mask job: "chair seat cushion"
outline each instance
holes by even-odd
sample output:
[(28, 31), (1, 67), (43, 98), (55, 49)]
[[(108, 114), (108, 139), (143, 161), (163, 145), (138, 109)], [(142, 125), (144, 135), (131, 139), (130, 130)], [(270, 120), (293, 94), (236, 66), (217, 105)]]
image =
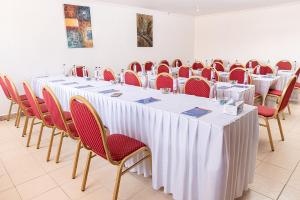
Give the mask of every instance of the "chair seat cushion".
[[(121, 134), (112, 134), (107, 137), (107, 144), (111, 154), (112, 159), (115, 161), (120, 161), (135, 151), (147, 145), (137, 140)], [(99, 144), (99, 149), (97, 149), (95, 150), (97, 154), (106, 159), (106, 156), (101, 146)]]
[(38, 97), (37, 96), (37, 100), (39, 104), (44, 104), (45, 103), (44, 100)]
[[(40, 107), (41, 105), (40, 109), (41, 107), (41, 112), (43, 113), (47, 113), (48, 111), (48, 110), (45, 104), (41, 104)], [(28, 114), (31, 116), (35, 116), (33, 111), (31, 107), (29, 106), (27, 110)]]
[(26, 100), (21, 102), (24, 107), (29, 108), (31, 107), (29, 101)]
[(20, 95), (20, 100), (23, 101), (27, 100), (27, 99), (26, 95)]
[(260, 106), (257, 106), (258, 110), (258, 115), (265, 117), (273, 117), (276, 111), (274, 108), (270, 108), (265, 106), (258, 105)]
[(255, 98), (257, 98), (261, 96), (259, 93), (255, 93)]
[(45, 125), (50, 126), (54, 126), (54, 123), (50, 114), (44, 116), (45, 124)]
[(300, 89), (300, 83), (296, 82), (295, 87), (296, 88)]
[(74, 123), (73, 122), (68, 124), (70, 132), (69, 134), (73, 137), (75, 137), (75, 138), (79, 137), (79, 136), (75, 127)]
[(270, 89), (268, 93), (269, 94), (277, 96), (281, 96), (282, 95), (282, 91), (273, 89)]
[(64, 111), (63, 113), (66, 121), (68, 121), (72, 120), (72, 117), (70, 112)]

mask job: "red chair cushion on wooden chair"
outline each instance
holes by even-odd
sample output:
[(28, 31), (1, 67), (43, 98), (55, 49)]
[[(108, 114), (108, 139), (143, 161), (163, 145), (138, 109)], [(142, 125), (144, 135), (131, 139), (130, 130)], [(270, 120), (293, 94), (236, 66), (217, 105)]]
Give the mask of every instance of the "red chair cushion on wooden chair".
[(269, 94), (274, 95), (280, 97), (282, 95), (282, 91), (274, 89), (270, 89), (268, 93)]
[(194, 64), (193, 62), (192, 69), (194, 70), (198, 70), (204, 68), (204, 65), (200, 62), (195, 62)]
[(68, 125), (70, 132), (67, 133), (70, 134), (75, 138), (79, 137), (78, 133), (75, 126), (73, 122), (71, 123), (68, 124)]
[(210, 94), (210, 85), (204, 80), (200, 80), (202, 79), (197, 80), (196, 78), (192, 78), (188, 80), (187, 81), (185, 85), (185, 89), (184, 87), (185, 94), (194, 95), (196, 96), (209, 98)]
[(276, 109), (267, 107), (265, 106), (258, 105), (257, 107), (258, 109), (258, 115), (265, 117), (273, 117), (276, 111)]

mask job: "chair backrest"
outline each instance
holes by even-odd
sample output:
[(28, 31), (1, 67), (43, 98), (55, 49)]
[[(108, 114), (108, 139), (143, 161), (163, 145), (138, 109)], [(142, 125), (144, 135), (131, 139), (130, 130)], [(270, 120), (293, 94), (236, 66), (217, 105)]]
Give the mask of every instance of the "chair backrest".
[(5, 78), (0, 75), (0, 84), (2, 89), (4, 93), (7, 98), (7, 99), (11, 100), (11, 96), (8, 89), (4, 79)]
[(222, 64), (223, 66), (224, 62), (222, 59), (215, 59), (214, 58), (213, 63), (216, 63), (217, 62)]
[(250, 60), (247, 62), (245, 67), (248, 68), (250, 68), (250, 66), (254, 69), (256, 67), (261, 64), (256, 60), (252, 59), (253, 60)]
[(88, 77), (89, 75), (89, 73), (86, 67), (84, 66), (75, 66), (72, 71), (72, 75), (79, 77), (86, 77), (84, 76)]
[[(136, 61), (135, 61), (131, 63), (130, 62), (129, 69), (135, 72), (138, 72), (142, 71), (142, 68), (140, 63)], [(135, 70), (136, 68), (136, 71)]]
[(185, 94), (194, 95), (196, 96), (209, 98), (210, 96), (210, 84), (204, 79), (200, 77), (194, 76), (192, 77), (190, 77), (186, 82), (184, 86), (184, 92)]
[(157, 75), (155, 83), (156, 85), (156, 89), (160, 90), (162, 88), (170, 88), (171, 91), (173, 91), (173, 78), (170, 74), (166, 73), (162, 73), (158, 75)]
[(169, 62), (167, 60), (163, 60), (159, 63), (162, 64), (164, 64), (168, 66), (170, 66)]
[(21, 102), (19, 94), (17, 89), (14, 83), (8, 76), (4, 76), (4, 79), (8, 90), (11, 97), (12, 101), (16, 103), (21, 104)]
[(32, 90), (30, 86), (27, 82), (23, 82), (23, 86), (24, 88), (25, 94), (29, 103), (34, 115), (39, 119), (44, 121), (44, 117), (43, 117), (41, 109), (36, 97), (36, 96)]
[(112, 81), (116, 80), (113, 70), (109, 68), (105, 68), (103, 71), (103, 76), (105, 81), (109, 81), (114, 80)]
[(139, 78), (134, 71), (128, 70), (125, 73), (124, 77), (125, 79), (125, 84), (130, 85), (141, 87), (142, 86), (141, 82)]
[(147, 61), (144, 66), (145, 66), (145, 71), (151, 71), (153, 66), (154, 66), (153, 62), (151, 61)]
[(297, 80), (297, 77), (294, 75), (289, 81), (286, 87), (283, 91), (281, 98), (278, 105), (278, 110), (276, 111), (280, 112), (284, 110), (286, 108), (288, 104), (292, 93)]
[[(65, 117), (63, 113), (63, 110), (60, 103), (56, 96), (50, 88), (46, 86), (42, 90), (43, 98), (50, 114), (54, 124), (59, 129), (67, 132), (70, 133), (70, 130), (68, 125), (67, 124)], [(70, 136), (72, 137), (71, 133)]]
[(215, 62), (211, 64), (211, 67), (215, 67), (216, 71), (223, 72), (225, 71), (225, 68), (222, 63), (218, 62)]
[[(246, 69), (244, 68), (236, 68), (232, 70), (231, 70), (229, 74), (229, 80), (234, 81), (232, 80), (237, 81), (237, 83), (242, 84), (244, 83), (244, 78)], [(248, 74), (248, 84), (251, 84), (252, 82), (252, 80), (250, 74)]]
[[(203, 68), (201, 74), (202, 77), (210, 81), (211, 79), (211, 73), (214, 71), (210, 68)], [(217, 81), (221, 80), (219, 79), (219, 75), (215, 70), (214, 74), (215, 72), (214, 76), (215, 74), (215, 80)]]
[(109, 149), (107, 143), (107, 139), (105, 129), (103, 123), (101, 119), (94, 108), (84, 97), (78, 96), (73, 96), (70, 101), (70, 110), (72, 117), (73, 121), (79, 136), (82, 143), (85, 148), (92, 151), (113, 163)]
[(291, 65), (290, 61), (286, 60), (281, 60), (283, 61), (279, 61), (276, 65), (278, 68), (278, 70), (291, 70), (292, 68), (292, 63)]
[(158, 68), (157, 69), (157, 74), (164, 73), (169, 73), (170, 71), (169, 67), (165, 64), (160, 64)]
[[(267, 66), (260, 66), (259, 74), (260, 73), (262, 75), (270, 74), (274, 74), (274, 72), (272, 68), (273, 67)], [(258, 70), (258, 66), (254, 68), (253, 73), (256, 74)]]
[(190, 70), (190, 68), (185, 66), (181, 66), (179, 69), (178, 74), (179, 77), (189, 78)]
[(230, 70), (231, 71), (236, 68), (246, 68), (241, 64), (239, 63), (235, 63), (231, 65)]
[(199, 61), (197, 61), (193, 63), (192, 68), (193, 70), (197, 70), (201, 69), (205, 67), (203, 63)]
[(183, 65), (181, 60), (179, 59), (175, 59), (172, 64), (172, 67), (181, 67)]

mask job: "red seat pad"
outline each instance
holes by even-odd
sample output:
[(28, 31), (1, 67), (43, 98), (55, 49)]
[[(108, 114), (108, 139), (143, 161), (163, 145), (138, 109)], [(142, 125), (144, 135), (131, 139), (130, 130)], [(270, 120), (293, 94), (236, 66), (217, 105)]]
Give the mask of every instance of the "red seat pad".
[(267, 107), (265, 106), (258, 105), (257, 107), (258, 109), (258, 115), (266, 117), (273, 117), (276, 111), (276, 109)]
[(73, 122), (69, 124), (68, 125), (70, 132), (69, 134), (74, 137), (76, 138), (80, 136), (78, 134), (76, 128)]
[(46, 115), (44, 116), (45, 124), (45, 125), (50, 126), (54, 126), (54, 125), (51, 115)]
[(63, 114), (64, 116), (66, 121), (68, 121), (72, 120), (72, 117), (70, 112), (64, 111), (63, 110)]
[[(107, 137), (107, 142), (108, 148), (110, 152), (111, 156), (114, 161), (120, 161), (135, 151), (147, 145), (137, 140), (121, 134), (112, 134)], [(99, 145), (97, 149), (94, 149), (95, 153), (106, 159), (105, 151), (102, 149), (102, 145)]]
[(282, 95), (282, 91), (273, 89), (270, 89), (268, 93), (269, 94), (277, 96), (281, 96)]
[(27, 100), (27, 99), (26, 95), (20, 95), (20, 100), (23, 101)]
[(295, 87), (296, 88), (300, 88), (300, 83), (296, 82)]
[(24, 107), (29, 108), (31, 107), (29, 101), (26, 100), (21, 102)]
[(255, 93), (255, 97), (257, 97), (262, 96), (258, 93)]
[(44, 100), (38, 97), (37, 96), (37, 100), (39, 104), (44, 104), (45, 103)]

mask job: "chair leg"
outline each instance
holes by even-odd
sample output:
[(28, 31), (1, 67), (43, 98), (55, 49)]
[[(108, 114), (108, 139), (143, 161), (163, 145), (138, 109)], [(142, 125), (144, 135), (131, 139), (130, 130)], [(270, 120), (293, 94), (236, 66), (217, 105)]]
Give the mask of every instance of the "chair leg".
[(26, 134), (28, 125), (29, 118), (30, 117), (26, 116), (23, 130), (22, 135), (23, 138)]
[(52, 130), (50, 141), (48, 149), (46, 161), (48, 161), (46, 162), (50, 161), (50, 157), (53, 144), (53, 140), (55, 135), (55, 127), (53, 127)]
[(114, 191), (113, 196), (113, 200), (117, 200), (118, 196), (119, 190), (121, 179), (123, 167), (123, 163), (121, 163), (118, 168), (117, 175), (116, 177)]
[(84, 174), (82, 182), (81, 191), (85, 191), (86, 187), (86, 184), (89, 171), (91, 159), (92, 157), (92, 151), (90, 151), (88, 155), (88, 157), (86, 162), (85, 171), (84, 169)]
[(287, 104), (289, 114), (291, 115), (291, 111), (289, 103), (288, 106)]
[(56, 163), (59, 163), (59, 161), (62, 145), (64, 136), (64, 132), (61, 132), (59, 146), (58, 145), (58, 150), (56, 156), (56, 161), (55, 159)]
[(72, 179), (75, 179), (76, 175), (77, 168), (78, 164), (79, 156), (81, 148), (81, 141), (79, 141), (77, 145), (76, 153), (75, 155), (72, 174)]
[(266, 125), (268, 133), (269, 140), (272, 152), (273, 151), (274, 151), (273, 139), (272, 138), (270, 127), (269, 122), (267, 118), (265, 118)]
[(277, 115), (276, 119), (277, 119), (278, 124), (281, 136), (281, 140), (284, 141), (285, 139), (283, 133), (282, 127), (280, 119), (281, 118)]
[(35, 118), (32, 119), (32, 120), (30, 129), (27, 140), (27, 145), (25, 146), (29, 147), (32, 134), (33, 130), (33, 129)]
[(14, 105), (13, 101), (11, 101), (9, 111), (7, 117), (7, 121), (10, 121), (11, 114), (13, 105)]
[(42, 123), (40, 129), (38, 139), (36, 148), (39, 149), (40, 147), (41, 139), (43, 131), (45, 125)]
[(21, 109), (19, 105), (18, 108), (15, 122), (15, 126), (17, 127), (18, 120), (20, 113), (20, 111)]
[(285, 116), (284, 109), (282, 112), (282, 116), (283, 120), (285, 120)]
[(23, 110), (22, 112), (22, 109), (20, 109), (17, 122), (17, 128), (21, 127), (20, 126), (20, 122)]

